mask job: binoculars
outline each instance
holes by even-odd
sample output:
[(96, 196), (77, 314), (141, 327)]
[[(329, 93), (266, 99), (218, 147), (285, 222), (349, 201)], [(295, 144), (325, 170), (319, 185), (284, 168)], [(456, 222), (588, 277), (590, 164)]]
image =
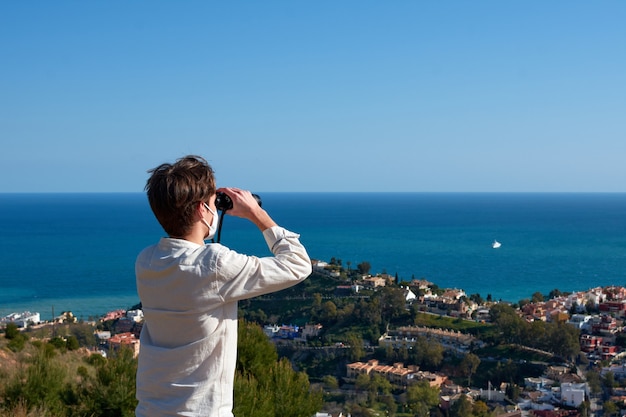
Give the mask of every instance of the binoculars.
[[(231, 198), (226, 194), (222, 192), (217, 192), (216, 195), (215, 205), (217, 209), (224, 212), (233, 208), (233, 203)], [(260, 206), (262, 206), (261, 198), (257, 194), (252, 194), (252, 195)]]

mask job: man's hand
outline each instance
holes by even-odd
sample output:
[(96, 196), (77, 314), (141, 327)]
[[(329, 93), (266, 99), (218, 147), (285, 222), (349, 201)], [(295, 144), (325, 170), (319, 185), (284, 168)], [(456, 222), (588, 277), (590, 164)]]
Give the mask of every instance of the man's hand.
[(226, 193), (231, 199), (233, 204), (233, 208), (225, 212), (230, 215), (247, 219), (254, 223), (262, 231), (270, 227), (276, 226), (276, 224), (262, 207), (258, 203), (256, 199), (252, 195), (250, 191), (227, 187), (225, 188), (220, 188), (216, 191)]

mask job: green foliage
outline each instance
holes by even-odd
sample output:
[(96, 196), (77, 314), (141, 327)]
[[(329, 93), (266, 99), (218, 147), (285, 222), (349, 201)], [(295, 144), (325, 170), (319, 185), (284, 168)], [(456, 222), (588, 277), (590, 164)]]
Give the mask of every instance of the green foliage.
[(619, 408), (614, 401), (605, 401), (603, 404), (603, 414), (601, 414), (605, 417), (609, 417), (613, 416), (618, 415), (619, 411)]
[(263, 374), (265, 370), (269, 368), (278, 360), (278, 356), (275, 346), (270, 343), (260, 326), (240, 320), (238, 331), (238, 346), (237, 371), (244, 375), (258, 375)]
[(409, 358), (412, 364), (417, 365), (423, 368), (431, 370), (435, 370), (439, 367), (443, 360), (444, 349), (441, 343), (428, 340), (426, 337), (420, 336), (416, 340), (415, 346), (411, 351)]
[(473, 408), (471, 402), (466, 395), (461, 395), (452, 405), (450, 408), (450, 417), (472, 417)]
[(67, 350), (71, 351), (79, 349), (80, 347), (78, 340), (74, 335), (68, 337), (66, 341), (66, 346)]
[(23, 350), (25, 346), (26, 340), (24, 336), (20, 334), (20, 335), (10, 340), (7, 346), (11, 351), (15, 352), (19, 352)]
[(93, 326), (85, 323), (77, 323), (70, 326), (69, 330), (71, 334), (78, 342), (79, 346), (86, 347), (91, 347), (96, 345), (96, 340)]
[(100, 362), (96, 369), (96, 377), (90, 383), (83, 392), (83, 398), (84, 414), (106, 417), (133, 417), (137, 402), (135, 398), (135, 379), (137, 368), (137, 361), (133, 356), (132, 350), (128, 348), (123, 348), (105, 362)]
[(411, 385), (407, 389), (407, 405), (413, 414), (420, 417), (427, 417), (430, 415), (430, 411), (439, 404), (439, 389), (431, 386), (427, 381), (422, 381)]
[(531, 323), (524, 321), (511, 306), (500, 303), (491, 307), (491, 314), (493, 323), (501, 336), (493, 341), (499, 343), (511, 343), (520, 344), (553, 353), (555, 355), (566, 358), (574, 358), (580, 351), (580, 347), (579, 342), (580, 334), (579, 330), (574, 327), (561, 322), (550, 322), (534, 321)]
[(235, 416), (240, 417), (254, 416), (261, 417), (272, 417), (275, 415), (274, 411), (273, 394), (262, 387), (256, 378), (250, 374), (245, 375), (238, 370), (235, 377), (234, 391), (235, 395), (235, 402), (233, 411)]
[(371, 269), (371, 265), (369, 262), (365, 261), (361, 262), (362, 263), (357, 264), (357, 269), (360, 274), (365, 275), (369, 274), (369, 273)]
[(349, 347), (348, 359), (353, 362), (361, 360), (365, 355), (365, 350), (363, 340), (358, 334), (354, 333), (349, 333), (346, 338), (346, 342)]
[(28, 366), (21, 369), (7, 385), (3, 394), (4, 403), (6, 408), (11, 409), (19, 406), (24, 407), (28, 410), (39, 408), (48, 410), (53, 413), (61, 414), (64, 409), (64, 405), (61, 399), (62, 384), (61, 383), (65, 378), (65, 371), (58, 362), (52, 361), (50, 353), (46, 349), (44, 344), (36, 352)]
[(21, 334), (16, 324), (12, 322), (11, 322), (6, 325), (5, 332), (5, 338), (10, 340), (15, 338)]
[(472, 385), (471, 384), (471, 378), (478, 368), (480, 361), (479, 357), (472, 353), (467, 353), (463, 358), (459, 367), (463, 375), (468, 378), (468, 386)]
[(336, 389), (340, 386), (336, 377), (331, 375), (327, 375), (323, 377), (323, 382), (325, 387), (329, 389)]
[(416, 311), (414, 311), (413, 324), (426, 327), (448, 329), (465, 333), (478, 334), (486, 332), (494, 327), (492, 324), (480, 323), (474, 321), (464, 320), (459, 320), (449, 317), (440, 316), (431, 314), (427, 314)]
[(49, 344), (57, 349), (62, 350), (66, 348), (66, 341), (62, 338), (58, 336), (53, 338), (48, 341)]
[(27, 346), (27, 353), (19, 357), (20, 361), (14, 372), (0, 385), (0, 416), (75, 417), (129, 417), (134, 416), (135, 400), (135, 384), (136, 362), (131, 351), (124, 349), (116, 356), (106, 359), (98, 354), (84, 360), (64, 347), (61, 354), (54, 345), (49, 343), (34, 342)]
[(19, 352), (23, 350), (27, 339), (27, 337), (19, 331), (19, 329), (16, 324), (11, 322), (12, 323), (8, 323), (5, 329), (5, 338), (9, 340), (8, 347), (11, 351), (15, 352)]
[(308, 377), (305, 373), (294, 371), (290, 362), (285, 358), (278, 360), (276, 350), (258, 325), (244, 322), (240, 322), (239, 331), (239, 344), (237, 368), (234, 393), (235, 399), (234, 414), (238, 417), (268, 417), (281, 416), (308, 417), (320, 409), (322, 405), (322, 393), (311, 391)]

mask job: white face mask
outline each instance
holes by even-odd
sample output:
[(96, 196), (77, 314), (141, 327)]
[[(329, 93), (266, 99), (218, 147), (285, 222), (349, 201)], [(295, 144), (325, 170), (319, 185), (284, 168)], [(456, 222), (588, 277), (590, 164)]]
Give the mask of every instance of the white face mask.
[(212, 223), (209, 225), (207, 221), (203, 219), (202, 218), (203, 223), (207, 226), (209, 230), (207, 236), (206, 234), (205, 239), (212, 239), (214, 236), (217, 230), (219, 219), (217, 213), (212, 210), (208, 205), (209, 204), (204, 203), (205, 208), (211, 213), (213, 214)]

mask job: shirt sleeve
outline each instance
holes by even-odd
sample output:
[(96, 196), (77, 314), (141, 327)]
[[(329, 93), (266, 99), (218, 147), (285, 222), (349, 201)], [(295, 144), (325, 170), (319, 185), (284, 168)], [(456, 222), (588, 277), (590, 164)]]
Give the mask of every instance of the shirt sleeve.
[(274, 226), (265, 230), (263, 234), (267, 244), (274, 256), (260, 257), (243, 255), (231, 250), (225, 250), (216, 259), (216, 266), (218, 278), (221, 282), (219, 293), (225, 303), (253, 297), (285, 289), (302, 281), (310, 275), (312, 270), (311, 262), (306, 250), (299, 240), (299, 235), (278, 226)]

